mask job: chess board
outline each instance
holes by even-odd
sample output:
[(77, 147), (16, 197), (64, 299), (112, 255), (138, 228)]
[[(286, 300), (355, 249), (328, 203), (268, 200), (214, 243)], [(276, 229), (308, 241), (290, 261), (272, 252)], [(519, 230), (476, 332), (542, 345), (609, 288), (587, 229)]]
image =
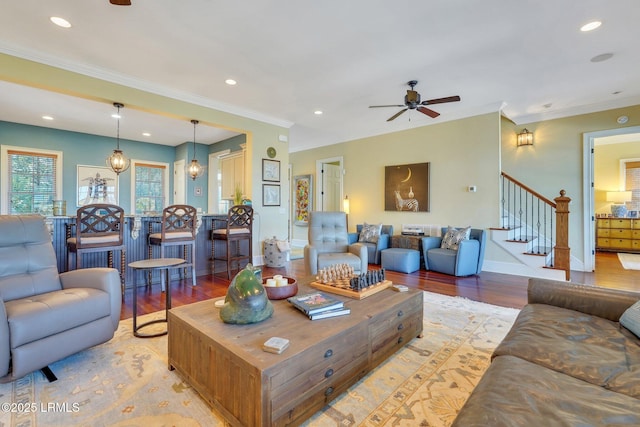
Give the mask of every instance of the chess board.
[(392, 286), (392, 282), (388, 279), (365, 288), (359, 291), (351, 289), (350, 284), (350, 279), (341, 279), (328, 283), (324, 283), (317, 281), (310, 282), (310, 286), (320, 290), (360, 300), (384, 290)]

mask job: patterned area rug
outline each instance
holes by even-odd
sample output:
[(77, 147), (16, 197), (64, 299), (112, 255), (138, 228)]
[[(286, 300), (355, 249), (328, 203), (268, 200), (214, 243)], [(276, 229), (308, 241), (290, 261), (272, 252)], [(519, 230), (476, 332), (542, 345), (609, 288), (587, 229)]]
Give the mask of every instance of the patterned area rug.
[[(133, 338), (130, 319), (121, 322), (114, 338), (110, 342), (82, 352), (51, 365), (59, 380), (49, 384), (39, 371), (11, 384), (0, 384), (0, 426), (129, 426), (208, 426), (225, 426), (224, 421), (174, 372), (167, 369), (167, 337), (148, 339)], [(510, 328), (519, 311), (425, 292), (424, 338), (417, 338), (307, 421), (304, 426), (449, 426), (488, 366), (491, 353)]]
[(624, 269), (629, 270), (640, 270), (640, 254), (618, 253), (618, 257)]

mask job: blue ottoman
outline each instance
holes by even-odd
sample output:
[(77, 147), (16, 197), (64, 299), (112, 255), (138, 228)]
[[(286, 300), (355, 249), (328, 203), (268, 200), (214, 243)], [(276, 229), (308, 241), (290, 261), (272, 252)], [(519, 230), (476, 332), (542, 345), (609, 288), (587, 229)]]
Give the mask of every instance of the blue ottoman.
[(401, 248), (389, 248), (381, 251), (381, 266), (387, 270), (396, 271), (406, 273), (411, 273), (420, 269), (420, 258), (418, 250)]

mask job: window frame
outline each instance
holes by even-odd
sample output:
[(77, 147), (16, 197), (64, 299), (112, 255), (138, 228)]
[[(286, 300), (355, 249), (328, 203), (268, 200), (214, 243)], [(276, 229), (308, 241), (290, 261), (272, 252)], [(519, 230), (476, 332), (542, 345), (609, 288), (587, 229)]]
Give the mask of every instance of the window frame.
[(142, 160), (137, 160), (131, 159), (131, 166), (132, 174), (131, 179), (131, 199), (130, 210), (132, 215), (144, 215), (144, 213), (136, 214), (136, 183), (137, 181), (136, 176), (138, 167), (143, 166), (153, 166), (164, 167), (163, 179), (164, 181), (164, 195), (165, 203), (163, 209), (171, 204), (170, 195), (170, 163)]
[(43, 149), (31, 147), (4, 145), (0, 145), (0, 167), (1, 171), (0, 178), (0, 214), (9, 215), (9, 197), (8, 197), (10, 185), (9, 178), (9, 151), (18, 151), (37, 155), (56, 156), (55, 191), (54, 200), (60, 200), (63, 196), (63, 174), (64, 166), (63, 151)]

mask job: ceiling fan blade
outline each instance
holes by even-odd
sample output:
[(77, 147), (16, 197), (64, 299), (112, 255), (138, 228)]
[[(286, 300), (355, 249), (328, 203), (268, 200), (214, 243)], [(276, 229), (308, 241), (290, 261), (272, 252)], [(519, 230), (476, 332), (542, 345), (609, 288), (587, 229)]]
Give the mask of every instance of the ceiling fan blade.
[(406, 105), (375, 105), (373, 106), (369, 106), (369, 108), (373, 108), (390, 107), (403, 107)]
[(427, 115), (432, 118), (438, 117), (441, 114), (437, 112), (432, 110), (425, 107), (419, 106), (421, 107), (417, 107), (417, 110), (426, 115)]
[(109, 0), (111, 4), (116, 5), (125, 6), (129, 6), (131, 5), (131, 1), (129, 0)]
[(397, 113), (392, 116), (388, 119), (387, 118), (387, 122), (391, 121), (395, 119), (403, 113), (408, 110), (408, 108), (404, 108), (406, 109), (401, 110)]
[(455, 102), (459, 101), (462, 99), (458, 96), (452, 96), (448, 97), (442, 98), (427, 100), (422, 102), (421, 104), (424, 105), (438, 104), (442, 103)]

